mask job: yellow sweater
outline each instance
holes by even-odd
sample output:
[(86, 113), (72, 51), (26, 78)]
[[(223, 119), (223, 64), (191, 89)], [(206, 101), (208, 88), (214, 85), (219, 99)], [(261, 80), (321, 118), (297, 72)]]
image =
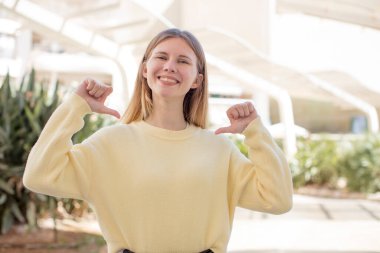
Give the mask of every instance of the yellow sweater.
[(79, 95), (74, 94), (60, 106), (49, 120), (29, 156), (23, 179), (25, 186), (33, 191), (53, 196), (82, 199), (90, 203), (97, 215), (100, 226), (108, 246), (108, 252), (114, 253), (121, 249), (126, 248), (138, 253), (196, 253), (210, 248), (217, 253), (226, 252), (236, 206), (258, 211), (280, 214), (288, 211), (292, 205), (292, 184), (290, 172), (285, 158), (259, 119), (254, 120), (244, 131), (245, 142), (249, 147), (249, 159), (242, 155), (232, 142), (224, 136), (191, 125), (184, 130), (173, 131), (155, 127), (143, 121), (135, 122), (131, 124), (119, 124), (102, 128), (82, 143), (73, 146), (71, 139), (72, 135), (83, 127), (83, 116), (91, 111), (87, 103)]

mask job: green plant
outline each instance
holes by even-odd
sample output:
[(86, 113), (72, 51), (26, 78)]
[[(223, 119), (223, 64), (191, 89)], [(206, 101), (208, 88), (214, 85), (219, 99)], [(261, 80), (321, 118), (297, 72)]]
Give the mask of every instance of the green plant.
[[(45, 95), (43, 88), (36, 89), (34, 82), (34, 71), (32, 71), (27, 81), (23, 80), (18, 89), (13, 92), (9, 74), (7, 74), (0, 89), (0, 176), (0, 217), (1, 233), (7, 232), (15, 221), (22, 223), (27, 221), (33, 227), (36, 223), (36, 212), (39, 210), (35, 203), (46, 202), (46, 197), (36, 194), (31, 195), (23, 186), (21, 180), (28, 153), (42, 128), (40, 122), (46, 121), (51, 113), (52, 109), (56, 107), (57, 97), (52, 99), (50, 105), (44, 106), (43, 100), (37, 98)], [(38, 119), (35, 115), (39, 115)]]
[[(358, 135), (342, 135), (338, 136), (320, 135), (314, 134), (312, 138), (297, 138), (297, 145), (298, 151), (289, 163), (293, 178), (294, 187), (297, 188), (309, 185), (314, 185), (332, 188), (342, 188), (337, 185), (338, 179), (344, 179), (346, 189), (350, 191), (366, 193), (371, 193), (380, 192), (380, 135), (376, 134)], [(247, 156), (247, 148), (243, 141), (239, 136), (231, 135), (230, 138), (240, 150), (243, 154)]]
[(298, 152), (290, 163), (293, 176), (293, 183), (296, 188), (310, 184), (334, 188), (338, 188), (337, 183), (338, 178), (342, 178), (346, 183), (346, 189), (352, 191), (366, 193), (372, 193), (380, 191), (380, 136), (375, 134), (368, 134), (364, 136), (358, 135), (353, 136), (345, 135), (340, 136), (338, 140), (316, 135), (319, 138), (307, 139), (297, 139)]
[(294, 185), (296, 188), (302, 186), (310, 184), (325, 185), (333, 187), (336, 183), (338, 176), (338, 172), (336, 168), (339, 158), (337, 144), (335, 141), (324, 138), (316, 140), (302, 138), (297, 140), (297, 145), (298, 151), (293, 159), (290, 163), (290, 167), (292, 172)]
[(352, 191), (356, 191), (368, 193), (372, 193), (380, 191), (380, 135), (368, 134), (363, 138), (353, 141), (345, 143), (344, 153), (341, 158), (338, 165), (339, 174), (343, 177), (347, 179), (347, 188)]
[(247, 145), (244, 144), (244, 139), (237, 135), (229, 135), (230, 140), (239, 148), (240, 152), (246, 156), (247, 158), (248, 156), (248, 149)]
[[(6, 75), (0, 88), (0, 223), (1, 233), (7, 232), (13, 224), (27, 222), (32, 227), (36, 226), (37, 215), (46, 212), (50, 212), (55, 218), (57, 202), (60, 201), (65, 202), (65, 207), (68, 212), (75, 210), (76, 203), (71, 200), (65, 200), (53, 198), (31, 192), (22, 186), (22, 177), (28, 155), (32, 147), (38, 138), (45, 124), (60, 102), (60, 95), (61, 91), (57, 82), (50, 93), (46, 84), (35, 82), (35, 71), (32, 69), (31, 73), (24, 78), (19, 86), (15, 88), (11, 83), (9, 74)], [(87, 116), (85, 120), (86, 124), (84, 128), (73, 137), (73, 142), (80, 142), (106, 123), (110, 123), (100, 117)]]
[[(300, 138), (297, 142), (298, 151), (294, 157), (289, 163), (292, 172), (294, 185), (296, 188), (311, 184), (334, 186), (338, 177), (337, 163), (339, 159), (339, 155), (337, 151), (337, 142), (323, 138), (319, 140), (315, 140)], [(229, 137), (246, 157), (248, 153), (247, 147), (244, 143), (242, 139), (233, 135)]]

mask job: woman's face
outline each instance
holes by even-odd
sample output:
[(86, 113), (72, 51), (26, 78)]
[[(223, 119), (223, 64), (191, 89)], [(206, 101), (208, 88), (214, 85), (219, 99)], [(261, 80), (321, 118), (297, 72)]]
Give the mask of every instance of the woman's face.
[(197, 88), (201, 82), (203, 78), (201, 74), (198, 74), (197, 67), (197, 57), (189, 45), (181, 38), (170, 38), (161, 42), (153, 49), (151, 54), (144, 66), (143, 75), (147, 80), (148, 86), (152, 89), (153, 98), (170, 98), (179, 99), (182, 101), (187, 92), (192, 88)]

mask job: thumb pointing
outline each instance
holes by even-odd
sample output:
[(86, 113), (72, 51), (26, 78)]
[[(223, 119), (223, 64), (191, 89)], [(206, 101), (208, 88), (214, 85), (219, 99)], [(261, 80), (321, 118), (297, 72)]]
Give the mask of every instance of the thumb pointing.
[(227, 133), (231, 133), (231, 128), (230, 126), (228, 127), (224, 127), (220, 128), (215, 131), (215, 134)]
[(107, 107), (104, 107), (102, 111), (102, 113), (111, 115), (119, 119), (120, 119), (120, 115), (118, 111), (117, 113), (117, 111)]

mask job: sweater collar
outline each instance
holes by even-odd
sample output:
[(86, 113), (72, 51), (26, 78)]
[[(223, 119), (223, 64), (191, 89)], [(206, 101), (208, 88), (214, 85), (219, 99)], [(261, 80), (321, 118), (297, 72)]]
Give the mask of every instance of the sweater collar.
[(182, 130), (174, 131), (176, 130), (170, 130), (154, 126), (142, 120), (137, 122), (136, 121), (136, 125), (142, 129), (145, 132), (156, 137), (173, 140), (182, 140), (191, 137), (199, 128), (191, 124), (188, 124), (186, 128)]

